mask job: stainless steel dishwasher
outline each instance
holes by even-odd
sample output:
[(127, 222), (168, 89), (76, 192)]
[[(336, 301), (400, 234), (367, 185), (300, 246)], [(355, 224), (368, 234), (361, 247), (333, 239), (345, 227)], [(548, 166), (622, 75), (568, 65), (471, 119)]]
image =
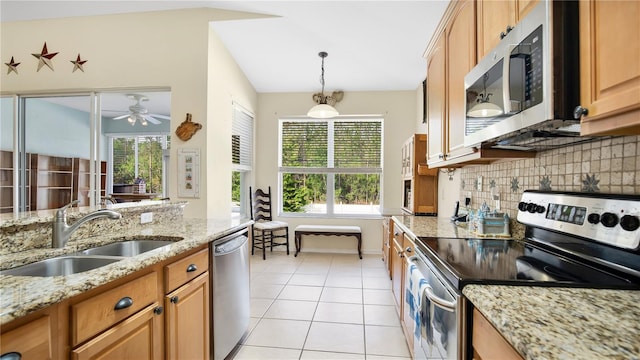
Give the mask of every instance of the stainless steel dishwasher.
[(213, 325), (212, 338), (214, 359), (224, 359), (235, 347), (248, 329), (250, 317), (250, 283), (247, 228), (213, 241), (211, 248), (212, 254), (211, 258), (213, 271), (211, 287), (213, 303), (213, 308), (211, 321)]

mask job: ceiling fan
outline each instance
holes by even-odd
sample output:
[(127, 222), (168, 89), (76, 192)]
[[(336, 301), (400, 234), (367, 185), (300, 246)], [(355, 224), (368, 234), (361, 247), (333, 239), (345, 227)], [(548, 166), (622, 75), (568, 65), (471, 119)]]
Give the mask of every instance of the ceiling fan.
[(127, 118), (128, 122), (133, 126), (134, 126), (136, 122), (140, 122), (141, 125), (146, 126), (150, 123), (158, 125), (162, 122), (157, 118), (161, 119), (170, 120), (170, 116), (163, 115), (157, 114), (149, 114), (148, 109), (144, 107), (141, 103), (149, 100), (145, 95), (137, 94), (127, 94), (126, 96), (130, 99), (137, 102), (129, 107), (129, 113), (118, 116), (113, 118), (113, 120), (117, 120)]

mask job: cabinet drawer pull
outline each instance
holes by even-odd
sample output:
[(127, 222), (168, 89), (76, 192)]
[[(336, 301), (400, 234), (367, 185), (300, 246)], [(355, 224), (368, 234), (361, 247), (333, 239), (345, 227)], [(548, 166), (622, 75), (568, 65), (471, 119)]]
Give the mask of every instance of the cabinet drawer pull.
[(117, 302), (114, 308), (114, 310), (120, 310), (125, 309), (133, 305), (133, 301), (132, 298), (128, 297), (124, 297)]
[(404, 250), (408, 253), (411, 253), (412, 252), (412, 248), (410, 247), (408, 247)]
[(18, 360), (22, 359), (22, 357), (21, 353), (17, 352), (10, 352), (0, 355), (0, 360)]
[(176, 304), (178, 303), (179, 299), (179, 297), (178, 296), (174, 296), (170, 298), (170, 302)]
[(154, 311), (153, 309), (154, 314), (158, 315), (162, 314), (163, 310), (163, 307), (161, 306), (159, 306), (155, 308), (154, 307)]
[(197, 271), (197, 266), (195, 264), (191, 264), (187, 267), (186, 272), (192, 272)]

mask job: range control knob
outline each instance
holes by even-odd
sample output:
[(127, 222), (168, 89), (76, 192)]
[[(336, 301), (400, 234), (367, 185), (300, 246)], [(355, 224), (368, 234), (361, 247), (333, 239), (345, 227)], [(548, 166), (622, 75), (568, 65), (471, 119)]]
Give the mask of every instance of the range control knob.
[(624, 215), (620, 220), (620, 224), (623, 229), (627, 231), (634, 231), (640, 227), (640, 221), (637, 216), (631, 215)]
[(536, 212), (539, 213), (544, 213), (546, 211), (545, 207), (540, 205), (536, 205)]
[(592, 213), (588, 215), (587, 220), (590, 224), (598, 224), (600, 221), (600, 215), (596, 213)]
[(519, 202), (518, 207), (519, 210), (524, 212), (525, 210), (526, 212), (527, 204), (528, 203), (523, 202)]
[(602, 214), (601, 218), (601, 222), (603, 226), (611, 228), (611, 227), (615, 227), (618, 223), (618, 217), (615, 213), (606, 212)]
[(535, 213), (537, 205), (533, 203), (528, 203), (526, 207), (526, 211), (530, 213)]

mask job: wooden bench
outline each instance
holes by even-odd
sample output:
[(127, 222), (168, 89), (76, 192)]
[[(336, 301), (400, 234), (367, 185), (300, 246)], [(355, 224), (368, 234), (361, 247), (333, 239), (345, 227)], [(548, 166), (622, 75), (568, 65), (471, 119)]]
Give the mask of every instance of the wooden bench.
[(361, 236), (361, 228), (358, 226), (348, 226), (326, 225), (298, 225), (295, 229), (295, 244), (296, 248), (295, 257), (301, 250), (301, 241), (302, 235), (314, 235), (337, 236), (354, 236), (358, 239), (357, 247), (359, 258), (362, 259), (361, 250), (362, 241)]

